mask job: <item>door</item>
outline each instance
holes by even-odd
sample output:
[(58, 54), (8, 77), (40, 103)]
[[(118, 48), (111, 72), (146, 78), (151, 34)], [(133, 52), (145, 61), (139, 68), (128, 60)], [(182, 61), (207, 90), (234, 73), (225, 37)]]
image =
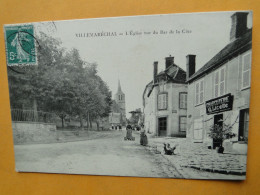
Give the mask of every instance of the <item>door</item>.
[(244, 110), (240, 110), (239, 125), (239, 133), (238, 137), (239, 141), (247, 141), (248, 135), (249, 118), (249, 109), (242, 109)]
[(201, 117), (202, 118), (195, 119), (194, 122), (194, 129), (193, 134), (194, 142), (203, 142), (203, 118)]
[(159, 118), (158, 121), (158, 135), (161, 136), (166, 136), (167, 134), (167, 118), (165, 117), (161, 117), (163, 118)]
[[(214, 118), (214, 125), (217, 125), (223, 128), (223, 114), (217, 114), (219, 115), (215, 115)], [(220, 146), (222, 144), (223, 140), (213, 139), (213, 149), (215, 149), (215, 148)]]

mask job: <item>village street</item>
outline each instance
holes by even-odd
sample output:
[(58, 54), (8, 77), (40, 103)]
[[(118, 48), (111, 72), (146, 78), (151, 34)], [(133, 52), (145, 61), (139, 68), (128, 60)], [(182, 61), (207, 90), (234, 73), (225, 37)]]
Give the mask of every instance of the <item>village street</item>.
[[(140, 136), (139, 132), (134, 131), (133, 134), (135, 141), (123, 141), (126, 134), (126, 130), (120, 131), (99, 131), (89, 132), (87, 136), (81, 136), (81, 140), (67, 141), (59, 143), (37, 144), (15, 145), (16, 170), (26, 172), (41, 172), (62, 173), (100, 175), (130, 176), (149, 177), (181, 178), (213, 179), (236, 179), (240, 180), (244, 178), (244, 175), (223, 174), (215, 172), (199, 170), (190, 167), (197, 167), (204, 168), (209, 166), (209, 164), (218, 170), (227, 164), (238, 171), (245, 171), (246, 161), (246, 156), (227, 154), (218, 155), (215, 151), (205, 150), (198, 144), (187, 143), (185, 138), (156, 138), (148, 137), (149, 143), (146, 147), (139, 145)], [(172, 146), (177, 143), (176, 155), (165, 155), (163, 149), (163, 142), (171, 143)], [(228, 166), (223, 168), (227, 170)]]
[(106, 175), (129, 176), (152, 177), (171, 177), (178, 178), (183, 177), (167, 159), (163, 158), (161, 154), (155, 154), (139, 144), (139, 133), (134, 132), (135, 141), (124, 141), (124, 137), (126, 132), (125, 130), (122, 131), (112, 131), (109, 133), (100, 132), (100, 136), (95, 139), (82, 141), (61, 143), (40, 144), (20, 145), (15, 145), (15, 154), (17, 171), (21, 170), (29, 172), (43, 172), (62, 173)]

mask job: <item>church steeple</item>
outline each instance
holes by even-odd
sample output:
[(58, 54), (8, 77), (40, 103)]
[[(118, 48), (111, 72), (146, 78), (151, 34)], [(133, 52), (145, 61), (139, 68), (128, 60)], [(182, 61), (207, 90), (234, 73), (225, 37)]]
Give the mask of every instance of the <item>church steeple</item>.
[(126, 119), (126, 115), (125, 100), (125, 95), (122, 90), (121, 87), (120, 81), (118, 78), (118, 89), (116, 94), (115, 95), (115, 101), (117, 105), (118, 105), (120, 109), (120, 113), (122, 114), (122, 119), (125, 123)]
[(120, 82), (120, 80), (118, 80), (118, 88), (117, 93), (122, 93)]

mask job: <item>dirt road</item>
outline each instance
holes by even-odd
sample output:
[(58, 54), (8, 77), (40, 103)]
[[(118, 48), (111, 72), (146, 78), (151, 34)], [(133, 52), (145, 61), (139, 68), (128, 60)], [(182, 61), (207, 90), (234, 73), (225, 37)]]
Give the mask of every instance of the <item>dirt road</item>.
[(139, 144), (139, 134), (135, 133), (136, 141), (124, 141), (125, 131), (114, 131), (109, 134), (103, 134), (100, 131), (100, 136), (96, 139), (83, 141), (62, 143), (46, 144), (20, 145), (16, 145), (15, 148), (16, 168), (18, 171), (33, 172), (69, 173), (74, 174), (108, 175), (127, 176), (152, 177), (175, 177), (179, 178), (182, 177), (170, 163), (160, 155), (149, 151)]

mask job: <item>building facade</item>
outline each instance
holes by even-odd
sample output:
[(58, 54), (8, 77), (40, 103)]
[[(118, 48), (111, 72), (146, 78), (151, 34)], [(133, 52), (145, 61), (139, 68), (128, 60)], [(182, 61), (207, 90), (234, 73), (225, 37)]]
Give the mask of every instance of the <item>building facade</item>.
[(208, 134), (211, 127), (216, 124), (224, 128), (227, 126), (231, 126), (235, 137), (231, 138), (230, 140), (232, 144), (239, 141), (247, 141), (248, 133), (249, 111), (250, 88), (251, 68), (252, 44), (252, 29), (247, 29), (247, 12), (237, 12), (231, 16), (232, 24), (230, 34), (230, 43), (228, 44), (208, 62), (195, 73), (195, 55), (187, 55), (187, 72), (188, 94), (187, 127), (187, 137), (196, 142), (206, 142), (213, 146), (213, 148), (219, 146), (218, 140), (214, 140), (209, 138)]
[(154, 62), (154, 70), (153, 81), (147, 84), (143, 93), (143, 102), (144, 124), (147, 132), (153, 134), (157, 136), (170, 136), (185, 137), (186, 135), (187, 106), (187, 86), (185, 82), (186, 78), (186, 72), (174, 63), (174, 57), (170, 56), (165, 58), (165, 70), (159, 73), (158, 72), (158, 62)]

